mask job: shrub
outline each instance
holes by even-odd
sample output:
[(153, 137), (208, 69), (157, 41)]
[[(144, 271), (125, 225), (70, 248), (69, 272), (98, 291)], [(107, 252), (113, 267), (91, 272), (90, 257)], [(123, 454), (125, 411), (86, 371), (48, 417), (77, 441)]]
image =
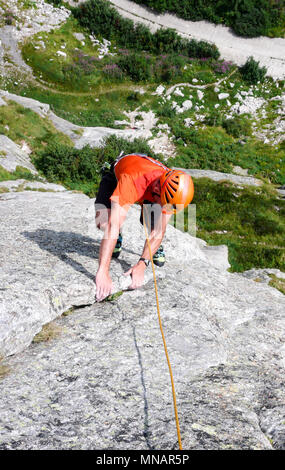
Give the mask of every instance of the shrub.
[(14, 24), (15, 16), (12, 11), (8, 10), (4, 13), (4, 20), (6, 25), (10, 25)]
[(72, 9), (74, 15), (83, 27), (88, 28), (93, 34), (105, 37), (110, 40), (115, 40), (121, 47), (129, 47), (135, 50), (140, 51), (144, 50), (156, 53), (167, 52), (184, 53), (189, 56), (194, 57), (208, 57), (219, 58), (219, 53), (217, 47), (204, 41), (199, 41), (182, 39), (175, 31), (169, 28), (162, 28), (158, 30), (153, 34), (146, 26), (139, 24), (135, 24), (131, 20), (123, 18), (109, 3), (102, 0), (90, 0), (77, 7)]
[(259, 81), (262, 82), (264, 79), (267, 72), (267, 71), (266, 67), (261, 67), (259, 66), (259, 62), (255, 61), (252, 56), (247, 59), (247, 60), (245, 64), (241, 67), (240, 68), (240, 72), (244, 80), (250, 83), (255, 84)]
[(216, 73), (221, 74), (227, 73), (231, 68), (233, 64), (229, 61), (224, 61), (226, 60), (219, 62), (215, 62), (217, 63), (213, 64), (213, 67)]
[(139, 81), (148, 81), (151, 77), (151, 71), (150, 62), (144, 55), (136, 53), (131, 53), (133, 54), (122, 56), (118, 62), (118, 66), (132, 78), (132, 80)]
[(116, 64), (107, 64), (104, 66), (102, 71), (106, 78), (108, 78), (111, 80), (121, 80), (123, 77), (123, 72), (120, 67)]
[(246, 119), (247, 118), (236, 116), (238, 117), (236, 117), (232, 119), (224, 119), (222, 123), (222, 126), (227, 132), (229, 134), (236, 138), (243, 136), (246, 136), (251, 135), (251, 125), (250, 120)]
[(210, 44), (205, 41), (197, 41), (193, 39), (187, 42), (187, 52), (189, 57), (206, 58), (211, 57), (214, 59), (218, 59), (220, 55), (218, 49), (214, 44)]
[(267, 25), (268, 27), (266, 16), (263, 11), (253, 7), (246, 12), (242, 13), (236, 17), (236, 19), (232, 25), (234, 30), (238, 35), (248, 37), (254, 37), (259, 36), (266, 33)]
[(173, 117), (177, 114), (176, 113), (174, 109), (169, 102), (166, 102), (158, 109), (156, 114), (160, 117), (172, 118)]
[(126, 140), (115, 136), (111, 136), (105, 140), (105, 144), (99, 148), (92, 148), (88, 145), (79, 150), (69, 146), (55, 143), (48, 146), (42, 151), (34, 162), (36, 167), (49, 181), (61, 183), (72, 189), (79, 189), (83, 191), (91, 197), (95, 197), (100, 179), (100, 171), (105, 161), (111, 162), (116, 159), (121, 152), (128, 153), (136, 152), (150, 155), (155, 158), (158, 158), (151, 150), (145, 140), (141, 139), (136, 139), (132, 142)]
[(41, 152), (35, 163), (37, 167), (49, 180), (54, 181), (54, 180), (68, 183), (69, 181), (78, 182), (88, 181), (92, 179), (97, 180), (97, 175), (98, 165), (96, 159), (96, 155), (89, 145), (85, 146), (83, 149), (79, 150), (69, 146), (56, 143), (53, 143)]
[(138, 4), (143, 4), (160, 12), (170, 11), (183, 18), (193, 21), (207, 20), (216, 23), (222, 23), (232, 27), (235, 32), (240, 35), (251, 37), (269, 33), (272, 28), (284, 25), (284, 2), (280, 0), (201, 0), (135, 0)]
[(56, 7), (58, 7), (62, 5), (62, 0), (47, 0), (47, 3), (49, 3), (55, 6)]

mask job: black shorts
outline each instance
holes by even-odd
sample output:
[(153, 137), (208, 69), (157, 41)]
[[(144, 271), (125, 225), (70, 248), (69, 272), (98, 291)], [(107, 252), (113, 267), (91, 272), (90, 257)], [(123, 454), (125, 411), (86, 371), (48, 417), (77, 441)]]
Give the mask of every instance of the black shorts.
[(96, 205), (99, 204), (106, 207), (106, 208), (111, 209), (111, 202), (110, 198), (113, 193), (114, 192), (117, 185), (117, 180), (114, 171), (114, 164), (112, 164), (110, 170), (105, 170), (102, 174), (102, 178), (100, 183), (98, 192), (96, 197), (95, 204), (95, 210), (97, 210)]
[[(111, 202), (110, 198), (116, 188), (117, 184), (117, 180), (114, 171), (114, 162), (111, 166), (110, 170), (105, 170), (102, 174), (102, 178), (99, 187), (95, 202), (95, 213), (99, 209), (108, 208), (106, 209), (111, 209)], [(149, 231), (153, 230), (154, 226), (154, 215), (151, 211), (152, 206), (152, 202), (144, 200), (143, 205), (148, 205), (151, 215), (151, 227), (148, 227)], [(140, 222), (143, 226), (143, 210), (141, 210)], [(147, 226), (148, 226), (150, 221), (147, 219)], [(100, 205), (100, 207), (97, 206)], [(143, 208), (143, 206), (140, 207)]]

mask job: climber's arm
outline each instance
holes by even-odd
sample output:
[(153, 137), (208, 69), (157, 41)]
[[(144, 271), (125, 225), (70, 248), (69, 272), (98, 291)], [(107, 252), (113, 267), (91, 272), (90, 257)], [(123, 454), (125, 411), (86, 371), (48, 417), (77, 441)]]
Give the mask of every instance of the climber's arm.
[(112, 202), (112, 207), (109, 219), (105, 229), (103, 238), (100, 245), (99, 262), (99, 267), (97, 272), (95, 281), (96, 283), (96, 297), (97, 301), (101, 301), (112, 293), (112, 282), (109, 271), (112, 255), (119, 233), (121, 227), (126, 217), (128, 208), (122, 207), (117, 202)]

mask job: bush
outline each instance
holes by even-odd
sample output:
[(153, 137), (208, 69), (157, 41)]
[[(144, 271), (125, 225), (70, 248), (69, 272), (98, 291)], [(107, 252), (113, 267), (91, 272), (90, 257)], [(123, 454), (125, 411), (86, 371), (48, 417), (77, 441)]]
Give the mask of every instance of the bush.
[(49, 3), (55, 6), (56, 7), (58, 7), (62, 5), (63, 4), (62, 0), (47, 0), (47, 3)]
[(284, 28), (284, 2), (280, 0), (201, 0), (135, 0), (138, 4), (143, 4), (160, 12), (170, 11), (174, 13), (178, 16), (193, 21), (207, 20), (216, 23), (223, 23), (231, 27), (238, 35), (251, 37), (269, 33), (272, 28), (277, 27), (283, 24)]
[(101, 0), (90, 0), (77, 7), (72, 9), (74, 15), (78, 20), (82, 26), (89, 29), (91, 33), (104, 37), (110, 40), (114, 40), (122, 47), (128, 47), (138, 51), (149, 51), (156, 54), (163, 52), (168, 52), (183, 53), (191, 57), (212, 57), (217, 59), (219, 55), (217, 47), (204, 41), (199, 41), (182, 39), (175, 31), (169, 28), (157, 30), (153, 35), (146, 26), (139, 24), (135, 24), (131, 20), (123, 18), (108, 2)]
[(261, 82), (263, 81), (267, 72), (267, 71), (266, 67), (260, 67), (258, 62), (253, 59), (253, 57), (250, 57), (242, 67), (240, 67), (240, 72), (244, 80), (252, 84), (255, 84), (260, 81)]
[(100, 171), (105, 161), (111, 162), (117, 158), (122, 151), (126, 154), (134, 152), (146, 154), (157, 159), (158, 158), (151, 150), (145, 140), (141, 139), (136, 139), (132, 142), (126, 140), (115, 136), (111, 136), (105, 140), (105, 145), (99, 148), (92, 148), (88, 145), (80, 149), (76, 149), (67, 145), (63, 145), (58, 143), (54, 143), (48, 146), (42, 151), (34, 162), (36, 167), (49, 181), (63, 184), (68, 188), (81, 190), (91, 197), (95, 197), (100, 180)]
[(110, 78), (108, 79), (112, 81), (121, 80), (123, 77), (123, 72), (117, 64), (106, 64), (103, 68), (103, 70), (102, 71), (106, 78)]
[(148, 81), (151, 77), (151, 71), (150, 62), (143, 54), (133, 53), (128, 55), (123, 56), (119, 59), (118, 64), (119, 68), (129, 75), (133, 81)]
[(95, 152), (91, 148), (89, 145), (80, 150), (66, 145), (62, 145), (54, 142), (41, 152), (35, 163), (38, 170), (39, 170), (51, 181), (57, 181), (65, 183), (71, 182), (81, 182), (93, 180), (97, 180), (98, 165)]
[(238, 138), (242, 136), (247, 136), (251, 135), (251, 124), (249, 120), (243, 117), (236, 117), (232, 119), (224, 119), (222, 123), (222, 127), (226, 130), (226, 132), (236, 138)]
[(235, 21), (232, 26), (234, 30), (238, 35), (248, 37), (254, 37), (266, 34), (267, 25), (266, 16), (263, 11), (256, 8), (251, 8), (249, 11), (238, 15)]

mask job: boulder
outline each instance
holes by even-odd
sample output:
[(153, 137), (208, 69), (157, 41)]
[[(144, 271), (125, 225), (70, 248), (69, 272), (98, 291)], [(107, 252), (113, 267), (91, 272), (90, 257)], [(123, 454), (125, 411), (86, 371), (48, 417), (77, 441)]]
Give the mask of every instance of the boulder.
[[(1, 351), (7, 354), (23, 351), (5, 360), (10, 372), (0, 381), (0, 417), (1, 449), (35, 449), (39, 450), (90, 449), (152, 450), (177, 449), (177, 439), (169, 374), (158, 322), (151, 268), (147, 270), (145, 287), (134, 291), (126, 290), (130, 280), (126, 277), (121, 284), (122, 274), (139, 259), (143, 244), (143, 230), (139, 223), (139, 208), (130, 209), (124, 228), (122, 257), (111, 262), (111, 273), (116, 289), (124, 289), (116, 300), (95, 303), (93, 278), (97, 268), (98, 253), (101, 236), (94, 226), (93, 202), (84, 195), (69, 193), (36, 193), (26, 192), (0, 196), (0, 210), (5, 222), (1, 228), (2, 249), (1, 254)], [(217, 262), (217, 249), (169, 226), (164, 240), (167, 262), (163, 268), (156, 270), (161, 318), (174, 378), (183, 449), (191, 450), (220, 449), (284, 449), (284, 375), (285, 357), (284, 318), (285, 298), (280, 292), (268, 286), (228, 272), (225, 265)], [(47, 343), (33, 344), (23, 352), (42, 324), (59, 317), (53, 324), (61, 334)], [(66, 316), (59, 316), (72, 306), (80, 307)]]
[(219, 100), (221, 100), (225, 99), (229, 97), (229, 93), (220, 93), (218, 96)]

